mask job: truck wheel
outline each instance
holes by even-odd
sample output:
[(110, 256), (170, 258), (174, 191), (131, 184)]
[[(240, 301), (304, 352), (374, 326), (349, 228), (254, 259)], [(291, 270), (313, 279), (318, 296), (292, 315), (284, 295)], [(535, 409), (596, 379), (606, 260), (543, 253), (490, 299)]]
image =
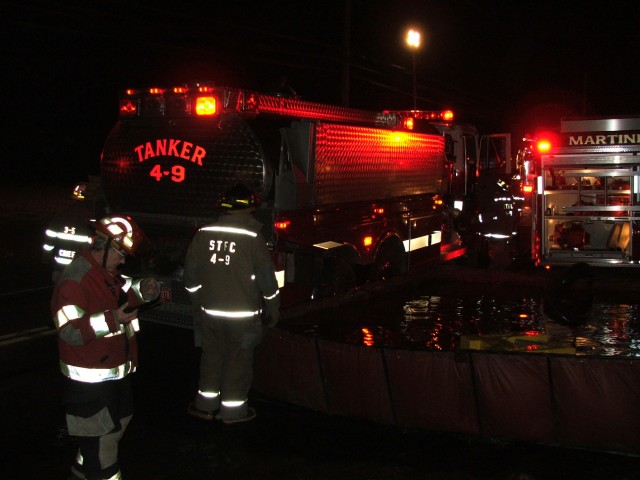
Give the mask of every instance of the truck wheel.
[(388, 242), (383, 245), (377, 254), (374, 262), (371, 267), (370, 282), (385, 280), (406, 273), (406, 257), (404, 253), (401, 249), (401, 245), (394, 244)]
[(489, 241), (483, 236), (476, 235), (469, 238), (469, 241), (467, 246), (466, 265), (471, 267), (484, 268), (488, 268), (491, 263), (491, 258), (489, 254)]
[(320, 283), (313, 290), (313, 299), (324, 298), (348, 292), (350, 290), (355, 287), (356, 283), (355, 273), (351, 264), (347, 259), (341, 258), (327, 260)]

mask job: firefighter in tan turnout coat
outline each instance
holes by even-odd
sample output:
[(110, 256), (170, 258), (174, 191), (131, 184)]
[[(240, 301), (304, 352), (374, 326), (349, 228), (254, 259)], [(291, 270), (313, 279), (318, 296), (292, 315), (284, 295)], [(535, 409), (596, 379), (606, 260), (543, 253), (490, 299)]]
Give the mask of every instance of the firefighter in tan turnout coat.
[(279, 318), (280, 297), (273, 264), (264, 239), (260, 232), (262, 225), (251, 214), (257, 205), (256, 195), (244, 186), (238, 185), (222, 196), (219, 205), (221, 214), (216, 222), (199, 229), (188, 248), (184, 270), (185, 287), (190, 292), (193, 304), (200, 312), (201, 325), (195, 325), (201, 337), (202, 354), (200, 366), (199, 390), (194, 403), (190, 405), (187, 413), (206, 420), (221, 419), (225, 424), (252, 420), (255, 416), (255, 410), (247, 405), (247, 398), (252, 382), (254, 348), (261, 342), (263, 317), (269, 326), (274, 326)]

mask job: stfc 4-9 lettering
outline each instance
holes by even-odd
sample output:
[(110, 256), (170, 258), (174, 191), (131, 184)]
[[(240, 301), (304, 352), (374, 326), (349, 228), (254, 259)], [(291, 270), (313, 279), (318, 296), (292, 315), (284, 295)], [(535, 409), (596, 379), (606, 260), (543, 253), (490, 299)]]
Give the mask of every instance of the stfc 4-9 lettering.
[(236, 249), (236, 243), (232, 241), (222, 240), (209, 240), (209, 250), (214, 252), (210, 258), (210, 262), (215, 264), (218, 263), (223, 263), (229, 266), (231, 258), (231, 254), (235, 253)]

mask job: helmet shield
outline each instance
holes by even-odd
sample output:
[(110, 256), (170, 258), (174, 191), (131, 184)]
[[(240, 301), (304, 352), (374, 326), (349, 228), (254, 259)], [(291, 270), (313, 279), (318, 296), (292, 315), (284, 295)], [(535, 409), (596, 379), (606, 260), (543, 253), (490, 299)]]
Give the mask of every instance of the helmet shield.
[(110, 239), (112, 244), (116, 246), (128, 255), (134, 255), (143, 240), (144, 236), (141, 230), (131, 217), (124, 215), (110, 215), (101, 219), (95, 224), (96, 232)]

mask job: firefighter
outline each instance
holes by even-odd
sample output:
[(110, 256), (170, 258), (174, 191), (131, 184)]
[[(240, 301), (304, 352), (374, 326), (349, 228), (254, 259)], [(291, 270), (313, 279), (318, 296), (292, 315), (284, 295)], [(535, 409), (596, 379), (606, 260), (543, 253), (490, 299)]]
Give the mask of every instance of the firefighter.
[(57, 283), (63, 269), (69, 264), (77, 253), (89, 245), (93, 232), (91, 224), (93, 213), (87, 205), (86, 199), (88, 192), (88, 184), (80, 183), (75, 186), (71, 195), (72, 203), (64, 209), (57, 213), (48, 226), (45, 232), (45, 241), (43, 247), (43, 262), (52, 265), (52, 282)]
[(134, 372), (138, 363), (137, 354), (136, 333), (139, 329), (137, 310), (128, 308), (130, 303), (133, 308), (142, 302), (153, 301), (159, 296), (159, 286), (154, 278), (133, 281), (122, 277), (117, 269), (125, 262), (126, 255), (133, 255), (143, 240), (143, 233), (129, 216), (110, 215), (95, 223), (96, 232), (90, 248), (79, 253), (64, 271), (54, 289), (51, 307), (58, 334), (59, 362), (62, 373), (66, 377), (64, 398), (66, 409), (66, 421), (69, 434), (78, 439), (79, 449), (72, 470), (73, 478), (100, 479), (121, 479), (118, 461), (118, 444), (133, 414), (130, 374)]
[(218, 205), (220, 215), (216, 221), (199, 229), (188, 248), (184, 268), (185, 287), (190, 294), (193, 305), (201, 311), (201, 325), (196, 325), (196, 347), (201, 337), (202, 354), (200, 364), (199, 390), (193, 403), (188, 406), (188, 413), (204, 420), (219, 419), (228, 424), (252, 420), (256, 415), (255, 409), (248, 406), (247, 399), (253, 376), (253, 351), (262, 339), (262, 315), (267, 326), (275, 326), (279, 318), (280, 297), (273, 264), (263, 236), (260, 232), (262, 225), (251, 214), (258, 205), (257, 195), (245, 186), (237, 185), (220, 197)]

